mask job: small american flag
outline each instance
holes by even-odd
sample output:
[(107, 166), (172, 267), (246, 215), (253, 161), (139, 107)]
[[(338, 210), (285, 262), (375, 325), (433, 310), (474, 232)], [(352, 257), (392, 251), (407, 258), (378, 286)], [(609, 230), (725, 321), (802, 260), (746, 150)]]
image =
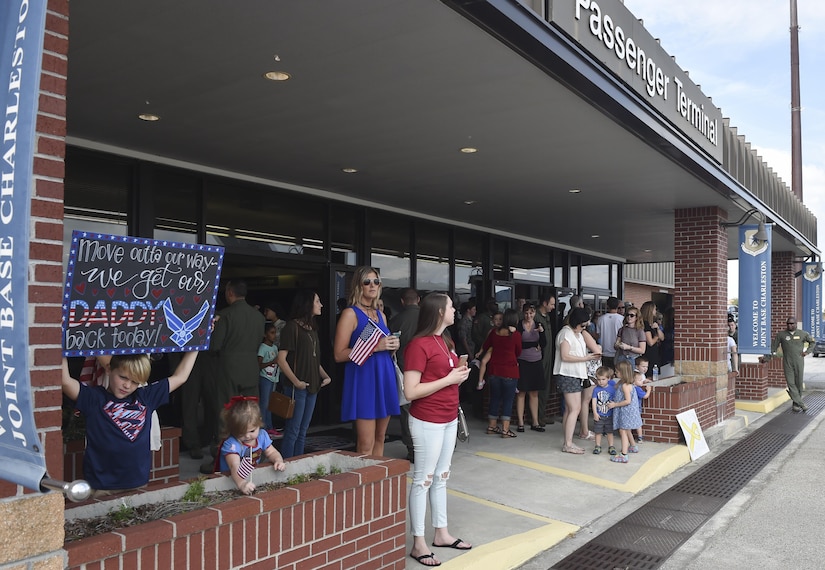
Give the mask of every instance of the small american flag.
[(247, 480), (255, 468), (251, 455), (251, 448), (250, 451), (250, 456), (243, 456), (240, 461), (238, 468), (238, 474), (242, 479)]
[(90, 356), (85, 359), (81, 371), (79, 378), (80, 382), (88, 386), (106, 385), (105, 379), (106, 369), (98, 363), (96, 357)]
[(360, 366), (368, 359), (382, 337), (386, 336), (376, 324), (370, 320), (364, 328), (362, 332), (356, 341), (349, 355), (349, 359)]

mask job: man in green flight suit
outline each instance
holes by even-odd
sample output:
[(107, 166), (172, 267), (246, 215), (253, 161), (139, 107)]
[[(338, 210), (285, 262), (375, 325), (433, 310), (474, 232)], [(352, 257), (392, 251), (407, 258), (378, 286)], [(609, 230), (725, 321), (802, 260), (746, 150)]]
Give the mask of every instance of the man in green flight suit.
[(779, 332), (772, 343), (771, 352), (771, 357), (777, 357), (776, 352), (780, 345), (783, 353), (783, 365), (784, 373), (788, 387), (788, 392), (793, 402), (793, 412), (807, 411), (807, 407), (802, 400), (804, 369), (804, 357), (811, 353), (816, 342), (806, 331), (796, 330), (797, 323), (795, 317), (789, 317), (786, 322), (786, 330)]

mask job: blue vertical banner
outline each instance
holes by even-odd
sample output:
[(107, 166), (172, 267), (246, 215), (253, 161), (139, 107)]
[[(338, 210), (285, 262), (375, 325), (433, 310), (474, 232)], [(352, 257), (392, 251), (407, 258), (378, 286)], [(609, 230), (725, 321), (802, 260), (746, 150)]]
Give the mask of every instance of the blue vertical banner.
[(821, 266), (819, 263), (809, 263), (804, 265), (803, 271), (802, 292), (802, 302), (803, 312), (801, 321), (803, 330), (809, 333), (814, 339), (819, 340), (823, 339), (822, 288), (823, 280)]
[(4, 0), (0, 5), (0, 74), (5, 86), (0, 89), (0, 107), (3, 129), (0, 139), (0, 359), (3, 385), (0, 391), (0, 478), (31, 489), (40, 490), (40, 482), (46, 472), (43, 452), (34, 421), (28, 354), (29, 350), (28, 295), (30, 204), (33, 185), (33, 158), (35, 150), (35, 132), (46, 10), (46, 0)]
[(766, 223), (765, 228), (769, 239), (765, 241), (754, 239), (759, 226), (745, 225), (739, 227), (739, 319), (738, 350), (739, 354), (769, 354), (771, 342), (771, 283), (772, 227)]

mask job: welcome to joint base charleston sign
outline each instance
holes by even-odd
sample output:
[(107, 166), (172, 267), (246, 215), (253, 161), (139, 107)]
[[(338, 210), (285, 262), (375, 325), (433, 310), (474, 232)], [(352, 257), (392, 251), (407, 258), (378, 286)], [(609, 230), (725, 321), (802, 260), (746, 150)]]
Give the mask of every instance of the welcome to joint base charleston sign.
[(0, 359), (2, 388), (0, 392), (0, 479), (35, 490), (40, 490), (40, 483), (46, 474), (45, 461), (33, 414), (29, 359), (29, 306), (28, 299), (30, 204), (34, 184), (33, 165), (35, 134), (46, 10), (46, 0), (7, 0), (0, 3), (0, 110), (3, 133), (0, 139)]
[(63, 301), (63, 353), (67, 356), (92, 356), (108, 354), (164, 353), (208, 349), (224, 252), (222, 247), (75, 231), (72, 237)]

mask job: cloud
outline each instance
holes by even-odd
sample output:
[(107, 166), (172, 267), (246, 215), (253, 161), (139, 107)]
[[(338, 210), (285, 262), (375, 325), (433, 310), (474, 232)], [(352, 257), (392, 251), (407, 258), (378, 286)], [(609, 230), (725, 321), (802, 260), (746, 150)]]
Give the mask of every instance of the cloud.
[[(791, 182), (790, 43), (789, 35), (790, 11), (788, 0), (638, 0), (625, 0), (625, 6), (638, 18), (643, 19), (645, 27), (654, 37), (659, 37), (664, 48), (714, 102), (769, 166), (790, 186)], [(825, 103), (821, 94), (825, 91), (825, 75), (820, 73), (825, 61), (825, 2), (799, 2), (797, 7), (800, 26), (800, 70), (802, 114), (803, 193), (805, 206), (818, 218), (818, 236), (825, 237)]]
[[(788, 0), (693, 0), (686, 2), (679, 0), (625, 0), (625, 5), (636, 17), (644, 20), (646, 28), (653, 33), (658, 28), (668, 28), (670, 33), (661, 35), (663, 45), (674, 47), (678, 44), (704, 44), (703, 49), (708, 51), (728, 47), (741, 52), (744, 46), (753, 46), (777, 43), (787, 45), (790, 12)], [(825, 26), (825, 2), (799, 2), (798, 19), (802, 24), (803, 35), (809, 31), (815, 32)], [(820, 37), (814, 32), (811, 37)], [(786, 25), (776, 25), (780, 21)]]

